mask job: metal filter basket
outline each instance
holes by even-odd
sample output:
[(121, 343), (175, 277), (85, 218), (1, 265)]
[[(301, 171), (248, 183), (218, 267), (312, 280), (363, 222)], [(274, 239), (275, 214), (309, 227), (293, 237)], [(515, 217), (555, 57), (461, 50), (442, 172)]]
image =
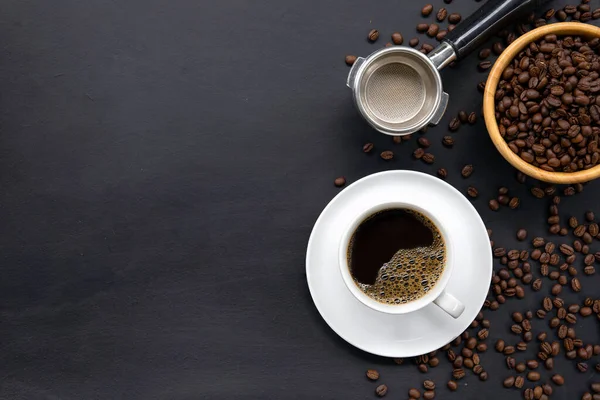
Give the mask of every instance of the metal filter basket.
[(453, 61), (462, 59), (474, 50), (493, 33), (511, 21), (545, 2), (547, 0), (490, 0), (447, 35), (440, 45), (427, 55), (408, 47), (399, 46), (386, 48), (376, 51), (366, 58), (358, 57), (349, 73), (347, 84), (353, 91), (355, 105), (367, 122), (377, 130), (388, 135), (399, 136), (413, 133), (429, 125), (437, 125), (445, 112), (449, 97), (443, 90), (442, 80), (439, 71)]

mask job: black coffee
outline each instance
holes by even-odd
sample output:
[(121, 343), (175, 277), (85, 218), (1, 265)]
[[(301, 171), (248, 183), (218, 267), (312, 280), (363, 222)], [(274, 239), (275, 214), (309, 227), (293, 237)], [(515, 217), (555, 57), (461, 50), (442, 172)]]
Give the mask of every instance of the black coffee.
[(380, 302), (390, 304), (403, 304), (421, 298), (434, 287), (442, 273), (444, 267), (446, 254), (444, 241), (437, 227), (425, 216), (413, 210), (407, 209), (388, 209), (370, 216), (358, 226), (351, 238), (347, 254), (350, 271), (358, 287), (367, 295)]

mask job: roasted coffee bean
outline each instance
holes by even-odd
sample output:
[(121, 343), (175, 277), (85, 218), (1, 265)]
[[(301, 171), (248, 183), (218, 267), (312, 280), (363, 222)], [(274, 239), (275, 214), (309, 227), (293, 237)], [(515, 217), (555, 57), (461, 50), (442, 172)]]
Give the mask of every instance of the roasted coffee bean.
[(586, 317), (592, 314), (592, 310), (591, 308), (586, 306), (587, 307), (582, 307), (579, 311), (580, 315), (584, 317)]
[(518, 240), (521, 241), (525, 240), (527, 237), (527, 231), (524, 229), (519, 229), (516, 235)]
[(468, 123), (472, 125), (476, 123), (477, 119), (477, 114), (475, 112), (472, 112), (468, 115), (467, 119)]
[(574, 248), (566, 244), (561, 244), (560, 247), (560, 252), (568, 256), (574, 254)]
[(552, 286), (551, 291), (552, 294), (555, 295), (555, 296), (560, 294), (562, 290), (562, 286), (560, 284), (556, 284)]
[(544, 361), (544, 365), (547, 370), (552, 370), (554, 366), (554, 363), (553, 358), (548, 358)]
[(446, 18), (448, 14), (448, 10), (447, 12), (446, 8), (440, 8), (437, 13), (436, 18), (439, 22), (443, 22)]
[(539, 291), (541, 289), (542, 285), (542, 280), (538, 278), (534, 281), (533, 281), (532, 285), (532, 289), (535, 291)]
[(552, 301), (549, 297), (545, 297), (542, 303), (544, 310), (549, 311), (551, 311), (553, 306)]
[(515, 324), (511, 326), (511, 331), (516, 334), (521, 334), (523, 331), (522, 327), (519, 325)]
[(518, 312), (514, 312), (512, 315), (512, 320), (518, 324), (522, 322), (523, 322), (524, 318), (522, 313)]
[(580, 363), (576, 363), (578, 364), (576, 365), (578, 370), (583, 373), (587, 371), (588, 370), (588, 366), (587, 363), (581, 362)]
[(518, 371), (516, 372), (521, 373), (525, 371), (526, 370), (526, 366), (525, 363), (524, 363), (520, 362), (522, 363), (517, 363), (515, 366), (515, 371)]
[(532, 240), (532, 245), (537, 248), (545, 245), (545, 239), (540, 237), (537, 237)]
[(435, 37), (439, 32), (439, 25), (438, 25), (434, 23), (430, 24), (427, 30), (427, 35), (431, 37)]
[(426, 33), (429, 28), (429, 24), (425, 23), (419, 23), (418, 25), (417, 23), (416, 30), (420, 33)]
[(457, 131), (460, 127), (460, 120), (456, 117), (452, 119), (449, 124), (449, 130), (455, 132), (453, 131)]
[(380, 397), (384, 397), (387, 393), (388, 389), (386, 385), (382, 384), (377, 387), (375, 391), (376, 395)]
[(346, 179), (343, 177), (339, 177), (334, 180), (334, 185), (337, 187), (341, 187), (345, 185), (346, 183)]
[(355, 62), (357, 58), (356, 56), (352, 55), (346, 55), (345, 58), (345, 63), (350, 66), (352, 66)]
[(571, 281), (571, 286), (573, 290), (573, 291), (577, 292), (581, 291), (581, 285), (578, 279), (577, 278), (573, 278)]
[(489, 333), (488, 329), (484, 328), (477, 333), (477, 335), (480, 340), (484, 340), (488, 338)]
[(556, 374), (551, 377), (553, 378), (551, 378), (554, 383), (559, 386), (562, 386), (564, 383), (565, 382), (563, 377), (559, 374)]
[(595, 217), (595, 215), (593, 211), (586, 211), (585, 216), (586, 220), (589, 222), (590, 222), (594, 221)]
[(418, 366), (418, 370), (423, 373), (427, 373), (428, 371), (428, 366), (425, 364), (419, 364)]
[(539, 365), (538, 361), (534, 360), (528, 360), (526, 363), (527, 368), (533, 370), (533, 369), (537, 369)]
[(418, 389), (414, 388), (410, 388), (412, 389), (409, 389), (408, 394), (411, 399), (418, 399), (421, 397), (421, 393)]
[(526, 400), (534, 400), (534, 398), (533, 389), (529, 388), (528, 388), (524, 391), (523, 396), (523, 398)]
[(404, 39), (401, 33), (396, 32), (394, 33), (393, 33), (391, 37), (392, 41), (395, 45), (402, 45), (404, 40)]
[(475, 198), (479, 197), (478, 196), (478, 192), (477, 189), (471, 186), (467, 189), (467, 193), (470, 197)]
[(496, 211), (498, 210), (500, 206), (497, 200), (493, 199), (489, 201), (489, 207), (492, 211)]
[(462, 18), (460, 14), (458, 13), (451, 13), (448, 17), (448, 22), (455, 25), (459, 23), (460, 22)]
[(460, 356), (457, 356), (453, 363), (453, 365), (455, 368), (459, 368), (462, 367), (463, 363), (463, 357), (459, 355)]
[(490, 61), (483, 61), (478, 64), (478, 67), (481, 72), (489, 70), (491, 68), (492, 64)]
[(446, 179), (447, 177), (447, 170), (444, 168), (439, 168), (437, 172), (438, 177), (442, 179)]
[(459, 380), (465, 377), (466, 375), (463, 369), (459, 368), (455, 369), (454, 369), (452, 374), (454, 379), (457, 380)]
[(515, 382), (515, 378), (514, 376), (510, 376), (505, 379), (504, 378), (503, 385), (505, 388), (509, 388), (513, 387)]
[(531, 190), (532, 195), (537, 198), (542, 198), (545, 196), (545, 192), (541, 188), (537, 187), (533, 187)]
[(456, 391), (458, 389), (458, 385), (455, 381), (451, 380), (449, 382), (448, 380), (447, 386), (450, 391)]
[(448, 147), (452, 147), (454, 144), (454, 138), (453, 140), (452, 136), (445, 136), (442, 138), (442, 142), (444, 146)]
[(419, 39), (417, 38), (411, 38), (409, 41), (409, 45), (414, 48), (414, 47), (418, 46), (419, 42)]
[(366, 375), (369, 380), (375, 381), (379, 379), (379, 373), (377, 370), (369, 369), (368, 371), (367, 369)]
[(374, 146), (372, 143), (366, 143), (363, 147), (363, 152), (365, 153), (369, 153), (373, 150)]
[(464, 166), (461, 171), (461, 175), (465, 178), (467, 178), (471, 176), (473, 172), (473, 166), (469, 164)]
[(382, 159), (386, 160), (387, 161), (392, 160), (394, 157), (394, 153), (391, 151), (383, 151), (380, 155)]
[(424, 400), (433, 400), (435, 397), (435, 391), (429, 390), (424, 392), (423, 397)]
[(375, 29), (372, 29), (368, 34), (368, 40), (372, 42), (375, 42), (379, 37), (379, 31)]
[(432, 6), (434, 5), (428, 4), (424, 6), (421, 11), (422, 15), (425, 17), (429, 16), (433, 11), (434, 7)]
[(499, 338), (495, 345), (495, 347), (496, 351), (501, 352), (503, 352), (505, 348), (505, 344), (504, 340), (500, 339)]
[(418, 143), (421, 147), (426, 148), (430, 147), (431, 143), (430, 142), (427, 138), (423, 137), (419, 137), (421, 138), (418, 138)]
[(561, 325), (558, 330), (557, 334), (560, 339), (564, 339), (567, 335), (568, 330), (567, 326), (563, 325)]

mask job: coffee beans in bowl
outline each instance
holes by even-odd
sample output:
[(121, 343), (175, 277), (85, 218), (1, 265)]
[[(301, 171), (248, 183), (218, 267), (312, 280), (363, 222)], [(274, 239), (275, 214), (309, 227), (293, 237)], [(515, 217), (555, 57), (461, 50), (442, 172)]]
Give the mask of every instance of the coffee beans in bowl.
[(484, 101), (484, 112), (488, 129), (496, 146), (505, 158), (521, 171), (540, 180), (557, 183), (574, 183), (592, 180), (600, 175), (600, 152), (597, 147), (600, 134), (600, 28), (579, 23), (565, 23), (545, 26), (534, 30), (524, 35), (511, 44), (498, 59), (491, 72), (487, 83)]

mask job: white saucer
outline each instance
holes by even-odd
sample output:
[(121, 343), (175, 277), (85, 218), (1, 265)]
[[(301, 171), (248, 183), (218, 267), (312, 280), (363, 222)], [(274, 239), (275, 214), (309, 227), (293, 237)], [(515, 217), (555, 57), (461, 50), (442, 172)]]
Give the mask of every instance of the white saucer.
[[(368, 176), (349, 186), (335, 197), (323, 211), (315, 224), (309, 240), (306, 261), (306, 272), (308, 284), (315, 305), (326, 322), (337, 334), (349, 343), (367, 352), (386, 357), (409, 357), (424, 354), (440, 348), (462, 333), (476, 317), (486, 299), (492, 273), (492, 255), (486, 228), (474, 207), (461, 193), (445, 182), (429, 175), (413, 171), (388, 171)], [(433, 304), (412, 313), (401, 315), (384, 314), (367, 307), (354, 297), (344, 283), (338, 264), (338, 248), (340, 239), (351, 218), (374, 201), (397, 201), (408, 196), (417, 197), (424, 208), (443, 205), (453, 220), (453, 234), (462, 239), (454, 250), (457, 262), (447, 287), (450, 292), (466, 306), (464, 313), (456, 320)]]

